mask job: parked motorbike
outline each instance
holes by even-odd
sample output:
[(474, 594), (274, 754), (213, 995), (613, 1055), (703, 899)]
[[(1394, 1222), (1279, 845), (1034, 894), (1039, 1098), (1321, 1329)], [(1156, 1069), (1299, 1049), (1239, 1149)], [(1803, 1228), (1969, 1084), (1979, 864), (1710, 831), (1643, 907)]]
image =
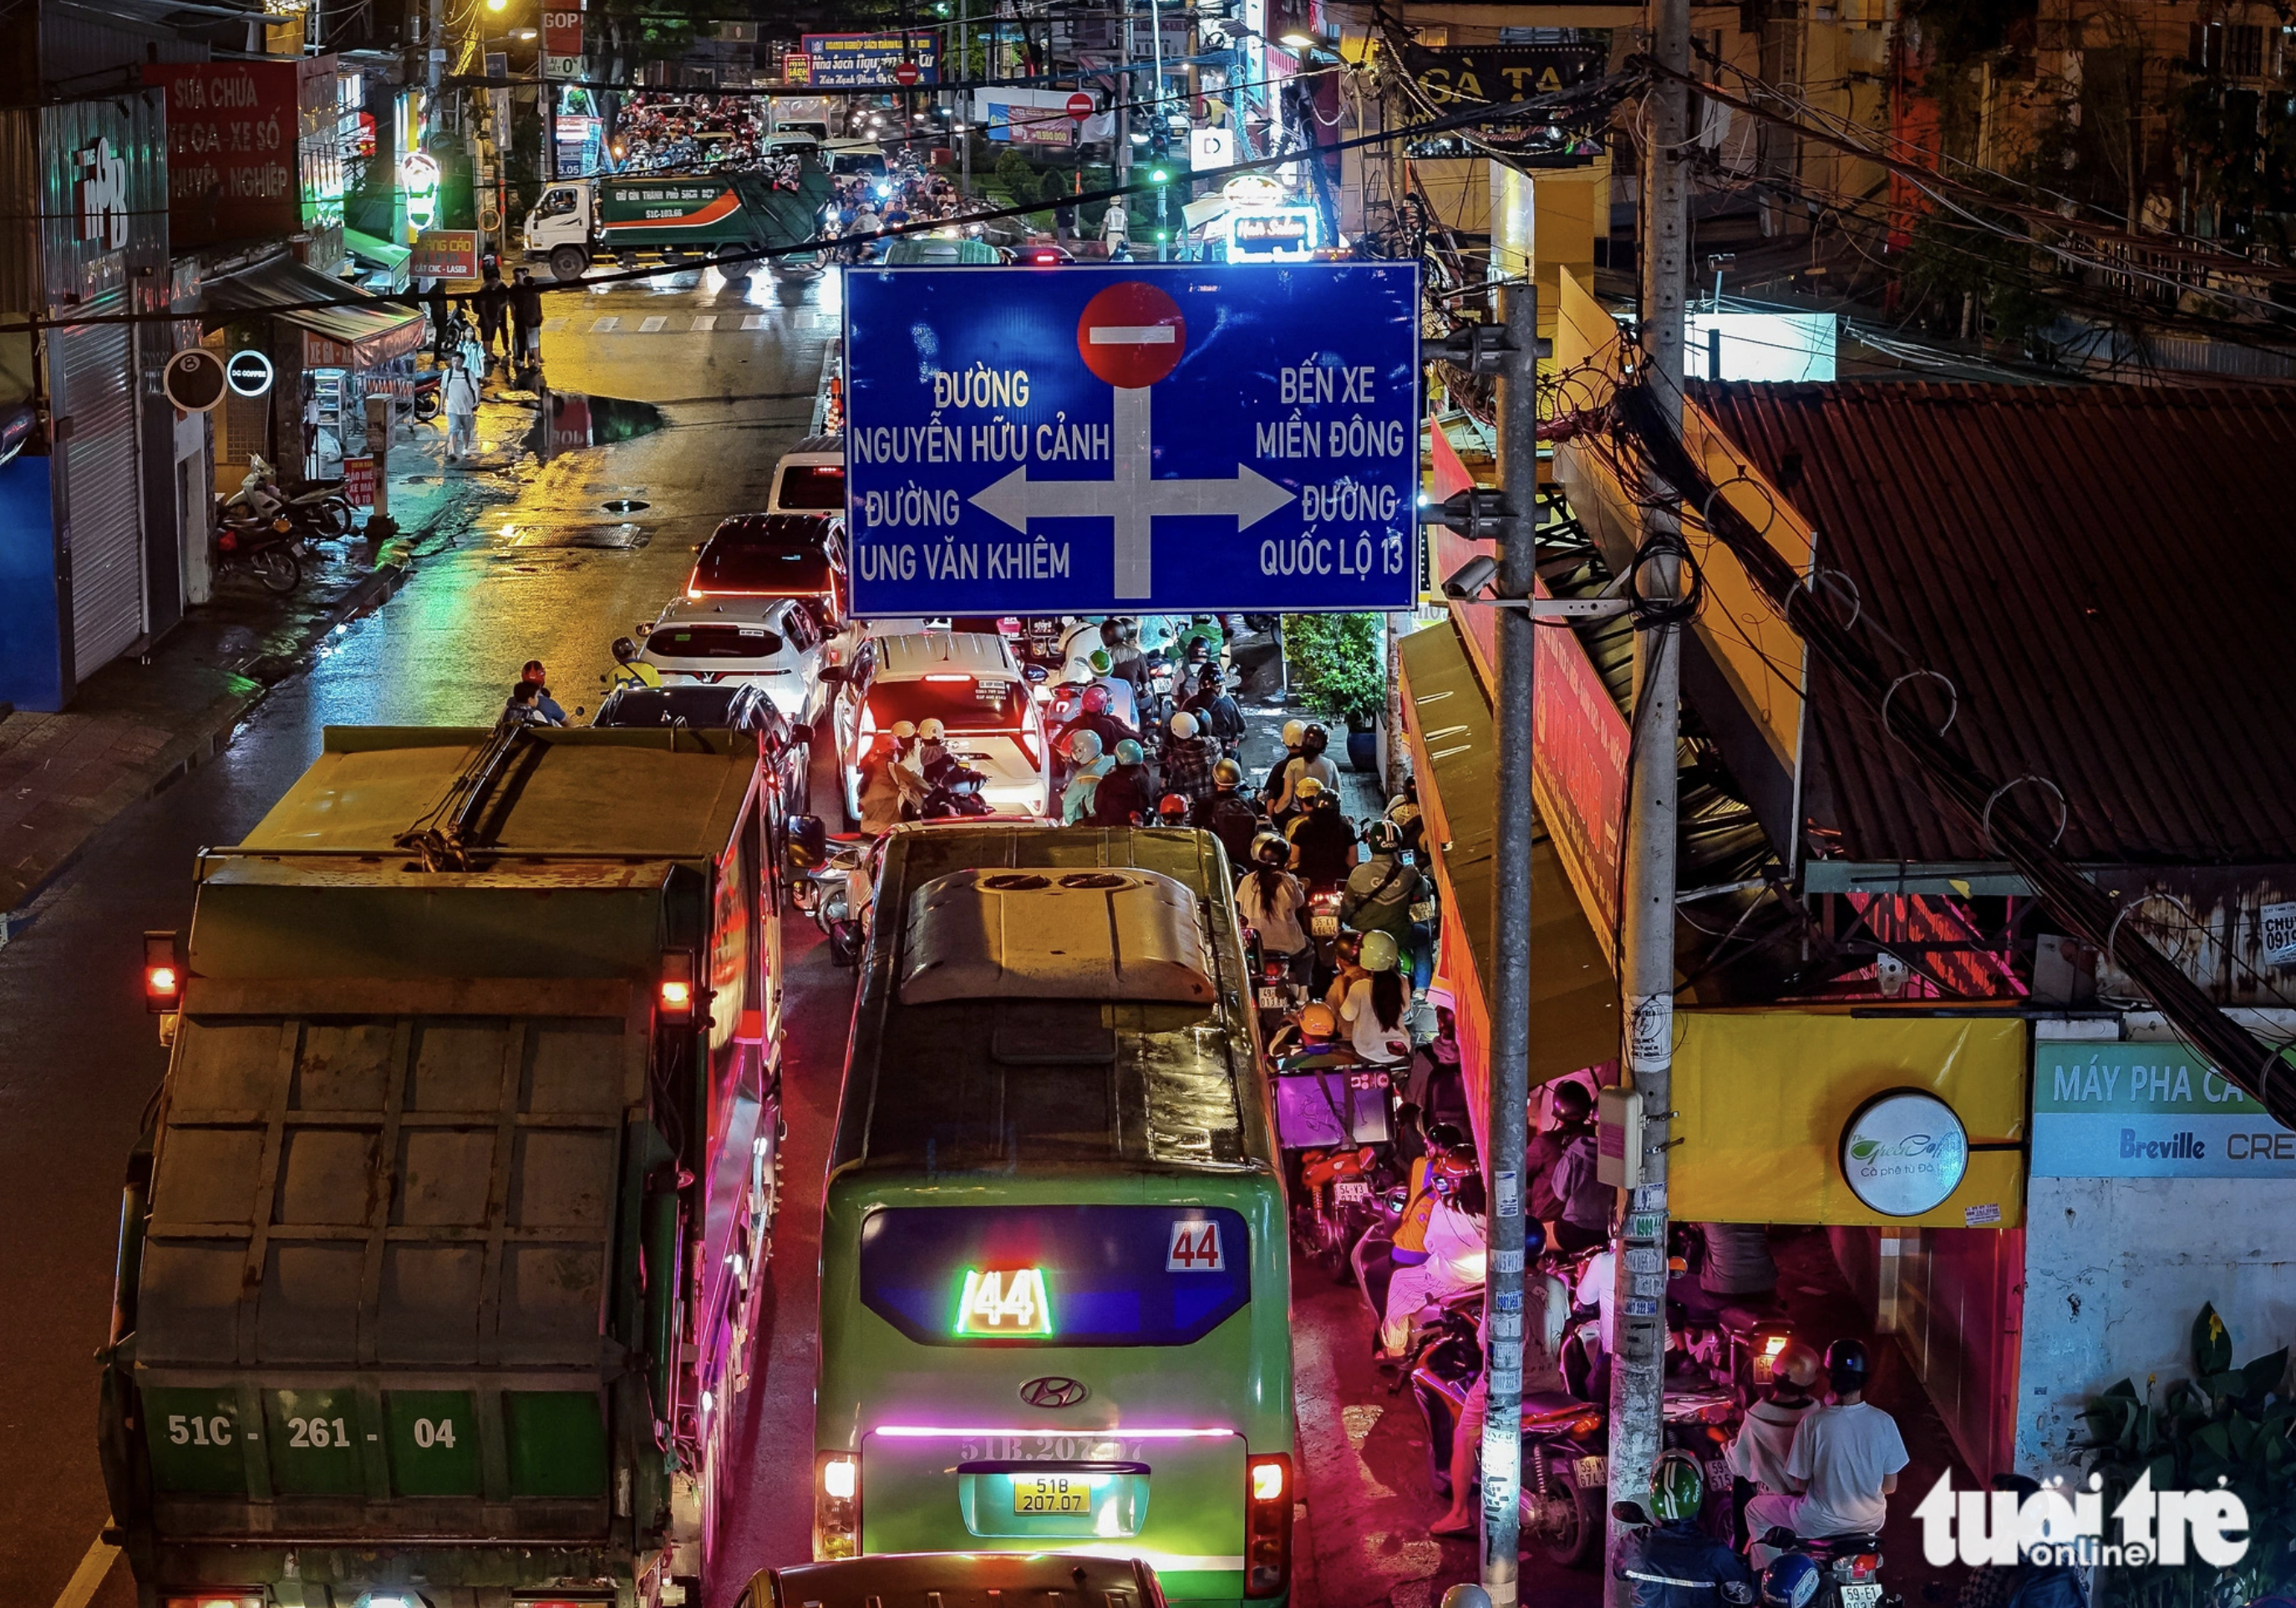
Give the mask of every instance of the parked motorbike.
[(242, 508), (221, 515), (216, 537), (217, 548), (225, 565), (244, 568), (267, 590), (281, 596), (293, 592), (302, 578), (302, 542), (292, 521), (283, 513), (263, 518)]
[(251, 455), (239, 489), (220, 505), (223, 513), (242, 509), (258, 518), (284, 514), (301, 530), (318, 537), (333, 537), (348, 534), (351, 524), (351, 509), (339, 481), (286, 488), (281, 484), (272, 465), (259, 455)]

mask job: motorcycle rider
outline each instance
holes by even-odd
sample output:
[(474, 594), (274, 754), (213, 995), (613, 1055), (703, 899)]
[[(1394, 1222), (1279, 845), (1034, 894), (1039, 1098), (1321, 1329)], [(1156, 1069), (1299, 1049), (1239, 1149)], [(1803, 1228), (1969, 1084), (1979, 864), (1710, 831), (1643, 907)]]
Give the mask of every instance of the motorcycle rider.
[(1566, 1154), (1577, 1147), (1584, 1149), (1590, 1165), (1595, 1136), (1592, 1120), (1594, 1098), (1587, 1086), (1574, 1079), (1554, 1084), (1550, 1096), (1553, 1114), (1549, 1126), (1532, 1136), (1526, 1153), (1525, 1166), (1530, 1178), (1529, 1215), (1547, 1225), (1549, 1239), (1559, 1250), (1572, 1253), (1595, 1247), (1607, 1240), (1607, 1234), (1566, 1219), (1571, 1195), (1557, 1186)]
[(961, 767), (947, 746), (945, 724), (938, 718), (928, 718), (917, 726), (918, 742), (915, 759), (920, 774), (929, 786), (940, 785), (947, 770)]
[(1745, 1524), (1760, 1554), (1759, 1538), (1780, 1526), (1805, 1538), (1879, 1534), (1886, 1519), (1887, 1499), (1909, 1459), (1893, 1416), (1864, 1400), (1871, 1363), (1864, 1342), (1845, 1337), (1831, 1343), (1824, 1358), (1833, 1403), (1810, 1409), (1798, 1424), (1784, 1470), (1786, 1491), (1756, 1496), (1747, 1505)]
[(1285, 830), (1294, 849), (1294, 869), (1308, 883), (1344, 883), (1354, 866), (1357, 852), (1355, 830), (1337, 808), (1336, 793), (1311, 775), (1300, 779), (1297, 791), (1300, 810)]
[(611, 686), (617, 690), (634, 687), (659, 688), (662, 684), (660, 676), (654, 667), (639, 657), (637, 645), (629, 636), (618, 637), (611, 645), (611, 652), (617, 665), (610, 677)]
[(1649, 1506), (1653, 1523), (1629, 1535), (1619, 1564), (1619, 1577), (1628, 1582), (1631, 1608), (1716, 1608), (1718, 1604), (1741, 1608), (1755, 1601), (1756, 1585), (1748, 1563), (1725, 1543), (1701, 1531), (1698, 1521), (1704, 1497), (1704, 1482), (1696, 1461), (1685, 1451), (1671, 1449), (1662, 1452), (1653, 1464)]
[(1360, 958), (1365, 975), (1349, 987), (1339, 1011), (1357, 1056), (1370, 1064), (1392, 1067), (1402, 1063), (1410, 1054), (1410, 1039), (1406, 1020), (1406, 996), (1404, 983), (1396, 968), (1397, 948), (1390, 933), (1375, 931), (1364, 935)]
[(1063, 736), (1088, 730), (1100, 739), (1103, 751), (1112, 751), (1116, 744), (1126, 740), (1138, 741), (1139, 733), (1113, 711), (1112, 695), (1107, 686), (1096, 681), (1082, 689), (1079, 712), (1064, 729)]
[(1218, 665), (1207, 663), (1199, 672), (1194, 691), (1189, 694), (1182, 707), (1196, 716), (1201, 728), (1219, 742), (1224, 751), (1232, 753), (1246, 730), (1239, 707), (1226, 691)]
[[(1310, 778), (1317, 782), (1323, 790), (1335, 795), (1340, 783), (1336, 766), (1325, 754), (1330, 733), (1321, 723), (1308, 723), (1301, 734), (1298, 751), (1283, 766), (1281, 782), (1270, 805), (1271, 815), (1281, 821), (1303, 804), (1302, 783)], [(1287, 744), (1290, 741), (1288, 724), (1285, 729)]]
[(1399, 857), (1400, 833), (1390, 821), (1380, 818), (1367, 825), (1361, 838), (1368, 857), (1349, 872), (1339, 912), (1342, 924), (1361, 932), (1383, 931), (1393, 939), (1398, 953), (1416, 956), (1417, 935), (1410, 907), (1423, 896), (1424, 880), (1415, 867), (1403, 865)]
[(562, 719), (554, 719), (539, 707), (545, 692), (539, 683), (521, 678), (512, 689), (500, 718), (502, 724), (529, 726), (562, 726)]
[(1173, 713), (1168, 723), (1170, 737), (1163, 748), (1168, 786), (1193, 801), (1209, 796), (1214, 789), (1214, 769), (1222, 758), (1218, 740), (1202, 734), (1201, 724), (1195, 716), (1185, 710)]
[(1189, 817), (1193, 802), (1182, 793), (1168, 792), (1159, 802), (1157, 808), (1157, 825), (1171, 828), (1186, 828), (1190, 824)]
[(1127, 738), (1115, 743), (1114, 764), (1095, 792), (1092, 824), (1103, 826), (1137, 825), (1152, 813), (1155, 791), (1142, 746), (1136, 740)]
[(1246, 923), (1259, 935), (1265, 957), (1283, 960), (1294, 981), (1305, 984), (1312, 973), (1316, 951), (1300, 920), (1306, 903), (1306, 891), (1286, 868), (1290, 849), (1282, 839), (1272, 833), (1261, 833), (1250, 846), (1252, 868), (1241, 880), (1236, 893), (1238, 909)]
[(1095, 796), (1101, 782), (1114, 767), (1115, 760), (1105, 752), (1100, 735), (1090, 727), (1071, 727), (1062, 742), (1074, 768), (1062, 795), (1062, 821), (1063, 825), (1089, 824), (1095, 810)]
[(1399, 1272), (1426, 1261), (1428, 1254), (1424, 1245), (1427, 1224), (1434, 1209), (1438, 1182), (1455, 1180), (1477, 1168), (1464, 1131), (1446, 1123), (1428, 1123), (1423, 1128), (1425, 1153), (1413, 1162), (1408, 1173), (1406, 1200), (1395, 1228), (1385, 1239), (1367, 1234), (1349, 1253), (1359, 1287), (1375, 1313), (1385, 1315), (1390, 1281)]
[(1258, 813), (1241, 794), (1242, 768), (1231, 759), (1221, 759), (1213, 767), (1213, 791), (1207, 798), (1197, 800), (1191, 818), (1193, 825), (1212, 832), (1226, 849), (1232, 869), (1240, 872), (1250, 864), (1251, 846), (1262, 825)]
[(924, 791), (912, 756), (917, 731), (912, 723), (902, 719), (889, 728), (887, 744), (873, 745), (861, 762), (861, 829), (873, 836), (883, 834), (906, 816), (908, 808)]
[(1745, 1507), (1751, 1497), (1760, 1492), (1788, 1493), (1785, 1466), (1799, 1424), (1816, 1402), (1811, 1392), (1821, 1373), (1821, 1360), (1813, 1348), (1798, 1340), (1791, 1340), (1772, 1361), (1772, 1382), (1751, 1405), (1740, 1429), (1725, 1451), (1725, 1462), (1734, 1479), (1738, 1543), (1746, 1541)]
[(1487, 1269), (1486, 1204), (1480, 1171), (1472, 1169), (1464, 1173), (1439, 1173), (1430, 1180), (1431, 1199), (1421, 1241), (1425, 1256), (1414, 1263), (1397, 1268), (1387, 1287), (1380, 1330), (1379, 1358), (1396, 1360), (1407, 1353), (1421, 1313), (1454, 1295), (1483, 1284)]
[[(1488, 1415), (1488, 1369), (1482, 1368), (1463, 1402), (1459, 1417), (1453, 1430), (1447, 1466), (1451, 1506), (1430, 1526), (1430, 1533), (1437, 1537), (1472, 1538), (1476, 1534), (1479, 1514), (1473, 1503), (1473, 1487), (1484, 1424)], [(1526, 1221), (1524, 1252), (1527, 1260), (1535, 1260), (1545, 1250), (1544, 1237), (1537, 1221)], [(1487, 1310), (1478, 1322), (1476, 1339), (1483, 1357), (1488, 1355), (1488, 1317)]]
[(1289, 818), (1289, 811), (1281, 816), (1275, 814), (1274, 801), (1283, 794), (1288, 772), (1292, 764), (1302, 755), (1307, 727), (1304, 722), (1294, 719), (1285, 721), (1279, 733), (1285, 750), (1268, 772), (1259, 790), (1259, 797), (1269, 810), (1272, 820), (1280, 830)]
[(548, 724), (562, 726), (566, 724), (565, 712), (552, 695), (548, 687), (545, 668), (539, 660), (529, 660), (521, 669), (521, 680), (531, 683), (539, 690), (536, 706)]

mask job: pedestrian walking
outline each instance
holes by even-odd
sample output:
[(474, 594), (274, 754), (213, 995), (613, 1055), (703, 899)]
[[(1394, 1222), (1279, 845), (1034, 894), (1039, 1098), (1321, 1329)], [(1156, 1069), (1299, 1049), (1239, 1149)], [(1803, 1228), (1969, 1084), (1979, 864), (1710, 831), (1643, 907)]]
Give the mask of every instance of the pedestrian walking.
[(458, 351), (451, 357), (449, 369), (441, 389), (441, 400), (447, 422), (447, 460), (453, 463), (474, 451), (475, 417), (479, 398), (477, 381), (466, 365), (463, 354)]
[(504, 284), (497, 268), (490, 262), (485, 270), (484, 282), (472, 299), (477, 317), (480, 340), (487, 358), (490, 360), (496, 353), (497, 346), (505, 358), (511, 355), (506, 326), (510, 299), (509, 288)]
[(543, 302), (540, 289), (533, 283), (529, 270), (522, 267), (515, 270), (515, 282), (508, 292), (511, 317), (515, 338), (514, 360), (520, 366), (538, 366), (541, 359), (539, 337), (544, 318)]
[(426, 295), (430, 340), (435, 360), (444, 361), (450, 349), (450, 303), (443, 280), (432, 279)]
[(1112, 258), (1128, 249), (1128, 215), (1120, 198), (1110, 201), (1103, 215), (1102, 226), (1102, 240), (1107, 255)]

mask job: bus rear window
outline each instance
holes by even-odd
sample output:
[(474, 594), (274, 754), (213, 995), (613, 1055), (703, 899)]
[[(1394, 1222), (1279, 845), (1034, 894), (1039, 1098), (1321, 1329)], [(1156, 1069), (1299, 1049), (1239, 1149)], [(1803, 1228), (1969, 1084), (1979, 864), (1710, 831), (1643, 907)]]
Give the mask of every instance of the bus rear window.
[(864, 1304), (913, 1341), (927, 1345), (1042, 1344), (1077, 1346), (1169, 1346), (1193, 1343), (1243, 1308), (1250, 1298), (1250, 1234), (1242, 1214), (1222, 1207), (1013, 1204), (1000, 1207), (882, 1208), (869, 1214), (861, 1231), (860, 1284)]

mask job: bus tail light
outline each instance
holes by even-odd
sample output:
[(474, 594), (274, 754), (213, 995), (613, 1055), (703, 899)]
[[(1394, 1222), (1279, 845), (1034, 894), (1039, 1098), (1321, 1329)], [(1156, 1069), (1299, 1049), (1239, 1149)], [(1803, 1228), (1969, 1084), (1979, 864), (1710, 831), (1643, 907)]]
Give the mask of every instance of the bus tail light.
[(681, 1025), (693, 1021), (695, 1005), (694, 964), (691, 952), (680, 950), (667, 950), (662, 953), (660, 975), (658, 986), (658, 1003), (660, 1020), (666, 1024)]
[(817, 1454), (813, 1550), (815, 1561), (827, 1561), (857, 1556), (860, 1503), (858, 1494), (857, 1459), (849, 1453), (825, 1451)]
[(1291, 1457), (1278, 1453), (1250, 1456), (1247, 1466), (1246, 1597), (1252, 1598), (1278, 1597), (1287, 1591), (1293, 1530), (1292, 1463)]
[(184, 991), (184, 971), (177, 932), (171, 931), (148, 931), (144, 933), (144, 989), (148, 1012), (157, 1014), (178, 1011), (182, 1005)]
[(203, 1593), (193, 1596), (168, 1596), (160, 1599), (161, 1608), (264, 1608), (261, 1595), (217, 1594)]

